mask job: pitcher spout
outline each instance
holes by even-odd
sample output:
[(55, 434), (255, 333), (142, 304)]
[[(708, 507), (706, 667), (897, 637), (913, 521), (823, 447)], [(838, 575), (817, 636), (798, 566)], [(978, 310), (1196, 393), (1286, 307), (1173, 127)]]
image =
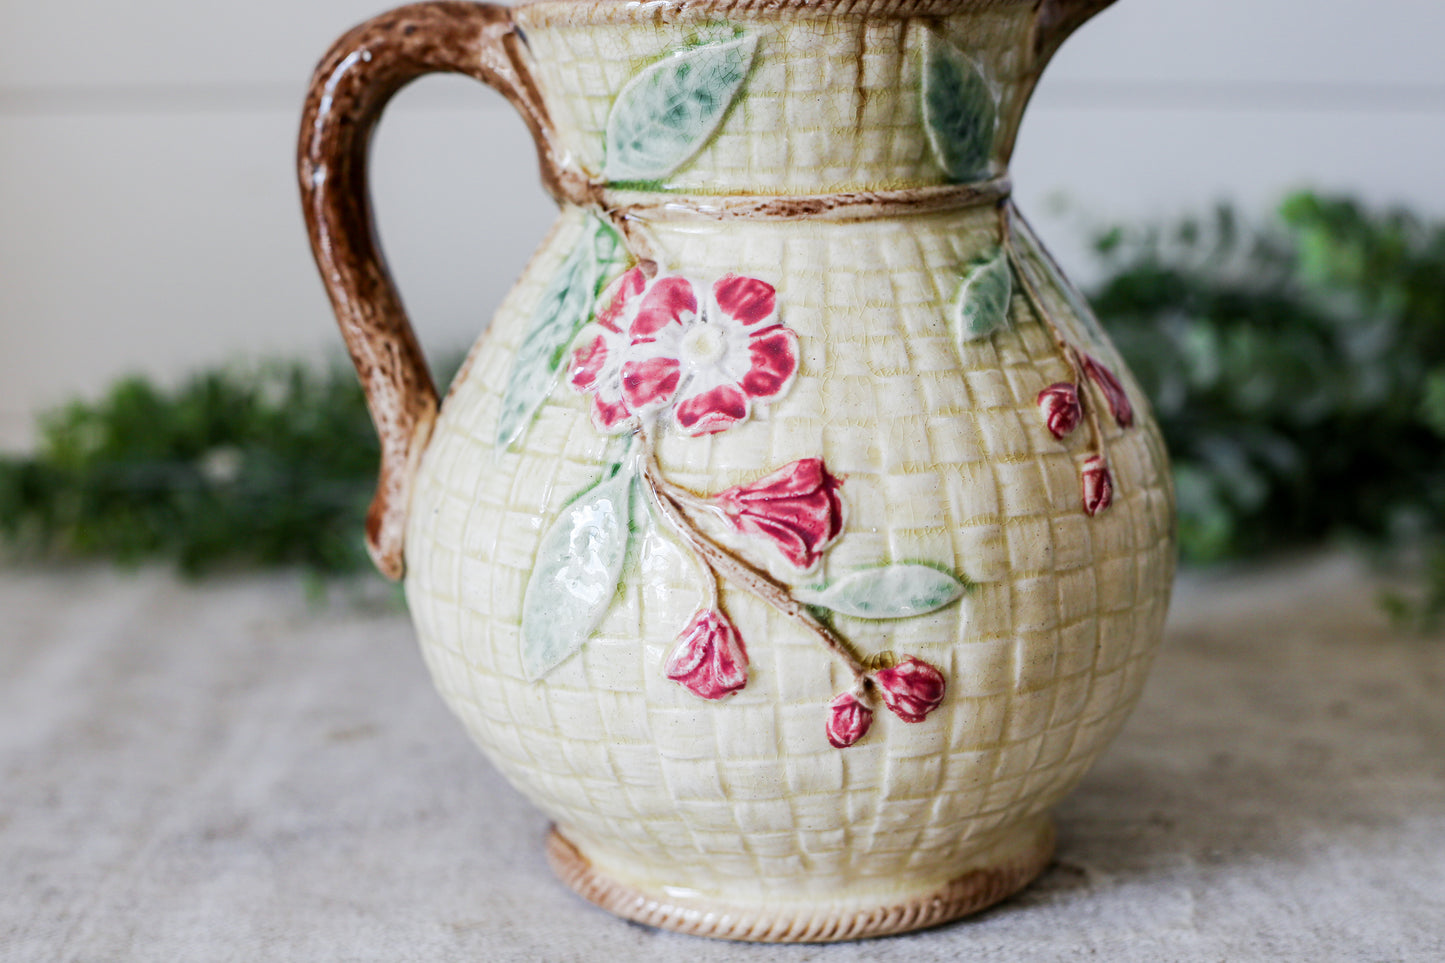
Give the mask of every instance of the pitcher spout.
[(1047, 62), (1067, 38), (1077, 29), (1094, 16), (1115, 2), (1115, 0), (1044, 0), (1037, 14), (1035, 44), (1035, 59), (1039, 70), (1046, 66)]

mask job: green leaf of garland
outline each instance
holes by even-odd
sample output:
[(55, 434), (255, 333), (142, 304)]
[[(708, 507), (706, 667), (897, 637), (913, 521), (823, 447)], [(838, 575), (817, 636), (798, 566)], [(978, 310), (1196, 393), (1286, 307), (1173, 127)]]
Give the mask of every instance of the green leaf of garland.
[(954, 303), (955, 320), (960, 340), (965, 342), (986, 337), (995, 331), (1007, 327), (1010, 321), (1010, 305), (1013, 289), (1013, 274), (1007, 253), (1000, 247), (972, 269), (961, 284)]
[(820, 590), (794, 590), (794, 597), (806, 604), (818, 606), (846, 615), (873, 620), (900, 619), (923, 615), (944, 607), (961, 597), (967, 588), (965, 583), (949, 573), (921, 564), (895, 564), (851, 573)]
[(588, 490), (567, 506), (544, 536), (525, 591), (521, 627), (521, 656), (526, 678), (536, 681), (576, 653), (596, 628), (614, 600), (630, 538), (632, 472), (625, 469)]
[(622, 263), (625, 255), (620, 239), (610, 227), (590, 217), (577, 243), (547, 285), (532, 312), (530, 328), (515, 356), (501, 404), (495, 443), (498, 455), (521, 437), (540, 406), (555, 387), (558, 371), (569, 344), (594, 315), (598, 291), (608, 279), (612, 268)]
[(930, 143), (939, 166), (956, 182), (979, 181), (990, 176), (995, 133), (998, 125), (998, 98), (992, 86), (971, 57), (949, 42), (930, 33), (925, 44), (922, 89), (924, 121)]
[(697, 153), (716, 130), (745, 81), (756, 51), (757, 37), (744, 36), (733, 40), (696, 46), (674, 53), (648, 66), (622, 88), (612, 106), (606, 128), (604, 174), (611, 181), (652, 181), (669, 175)]

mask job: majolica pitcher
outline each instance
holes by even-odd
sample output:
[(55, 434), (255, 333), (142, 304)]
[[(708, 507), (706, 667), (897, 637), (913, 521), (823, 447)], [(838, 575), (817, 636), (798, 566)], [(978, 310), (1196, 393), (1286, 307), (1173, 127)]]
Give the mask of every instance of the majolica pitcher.
[[(493, 763), (556, 823), (546, 849), (557, 875), (588, 899), (627, 918), (692, 933), (744, 940), (836, 940), (899, 932), (966, 915), (1021, 888), (1045, 867), (1054, 845), (1048, 813), (1106, 745), (1135, 701), (1161, 632), (1173, 570), (1172, 498), (1163, 445), (1136, 385), (1094, 319), (1011, 202), (1007, 166), (1022, 110), (1046, 62), (1067, 34), (1110, 0), (541, 0), (516, 7), (426, 2), (381, 15), (344, 36), (317, 69), (301, 130), (300, 179), (314, 250), (382, 440), (381, 480), (366, 531), (376, 564), (404, 583), (425, 658), (440, 692)], [(367, 139), (388, 98), (411, 79), (431, 71), (463, 72), (497, 88), (520, 110), (536, 139), (544, 183), (562, 208), (555, 226), (440, 403), (373, 236), (365, 180)]]

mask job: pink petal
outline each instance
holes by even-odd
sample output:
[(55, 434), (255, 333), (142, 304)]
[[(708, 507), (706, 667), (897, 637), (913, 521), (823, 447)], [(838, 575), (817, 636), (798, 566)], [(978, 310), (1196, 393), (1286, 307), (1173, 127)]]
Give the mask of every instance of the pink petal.
[(629, 329), (629, 333), (634, 341), (650, 339), (669, 324), (681, 324), (682, 315), (697, 313), (697, 300), (691, 283), (685, 278), (674, 276), (659, 278), (647, 292)]
[(812, 569), (821, 557), (825, 542), (815, 548), (801, 531), (783, 521), (755, 515), (743, 515), (734, 521), (735, 527), (746, 534), (760, 535), (769, 539), (784, 557), (794, 566), (805, 571)]
[(1057, 439), (1062, 439), (1076, 429), (1082, 417), (1082, 410), (1076, 385), (1066, 382), (1059, 382), (1051, 385), (1042, 390), (1037, 397), (1037, 403), (1043, 414), (1047, 428)]
[(730, 523), (740, 532), (766, 537), (796, 567), (807, 571), (815, 566), (824, 551), (842, 532), (842, 503), (837, 491), (843, 482), (828, 473), (822, 459), (810, 458), (794, 462), (753, 483), (728, 489), (714, 495), (713, 500)]
[(713, 296), (718, 308), (731, 317), (747, 325), (759, 323), (772, 315), (775, 309), (775, 287), (758, 279), (729, 274), (716, 282), (713, 289)]
[(1084, 509), (1088, 515), (1095, 516), (1111, 506), (1113, 499), (1113, 485), (1112, 474), (1107, 462), (1102, 456), (1094, 455), (1085, 461), (1081, 474), (1082, 499)]
[(906, 656), (893, 667), (880, 670), (874, 674), (886, 706), (906, 723), (920, 723), (942, 703), (946, 689), (946, 682), (941, 672), (931, 664), (912, 656)]
[(720, 432), (745, 420), (749, 413), (749, 402), (746, 394), (735, 385), (725, 384), (679, 401), (674, 408), (674, 416), (679, 426), (690, 435), (697, 435)]
[(708, 637), (710, 628), (700, 615), (694, 617), (679, 635), (675, 645), (664, 664), (664, 673), (670, 680), (683, 682), (695, 676), (707, 658), (712, 655), (712, 648)]
[(664, 664), (664, 672), (668, 678), (682, 685), (700, 697), (711, 700), (723, 699), (746, 686), (748, 661), (744, 645), (734, 626), (719, 610), (703, 610), (697, 613), (678, 636), (674, 648)]
[(1083, 357), (1084, 369), (1103, 394), (1113, 416), (1120, 427), (1127, 428), (1132, 425), (1134, 418), (1132, 405), (1122, 384), (1111, 370), (1086, 353)]
[(830, 744), (836, 748), (846, 748), (858, 742), (869, 731), (873, 718), (873, 711), (862, 703), (851, 693), (843, 693), (830, 702), (830, 716), (826, 728), (826, 734)]
[(666, 357), (657, 357), (638, 361), (627, 362), (622, 369), (622, 395), (635, 412), (665, 404), (671, 400), (677, 391), (681, 375), (681, 367), (678, 359)]
[[(738, 502), (776, 499), (809, 494), (823, 487), (826, 473), (824, 460), (817, 458), (807, 458), (793, 462), (756, 481), (719, 492), (716, 499)], [(836, 480), (827, 476), (832, 484), (842, 484)]]
[(613, 434), (620, 433), (617, 429), (632, 417), (632, 413), (626, 403), (619, 399), (610, 402), (606, 400), (598, 393), (594, 398), (592, 413), (593, 424), (600, 430), (606, 433)]
[(612, 331), (620, 331), (618, 320), (629, 303), (642, 293), (646, 284), (646, 277), (640, 268), (633, 268), (624, 274), (614, 285), (614, 294), (607, 306), (597, 314), (596, 322)]
[(752, 366), (740, 383), (742, 388), (751, 398), (766, 399), (775, 397), (783, 393), (789, 385), (798, 368), (798, 343), (796, 333), (781, 325), (774, 325), (751, 336), (749, 347)]
[(599, 335), (590, 342), (580, 347), (574, 352), (569, 374), (569, 381), (573, 388), (580, 392), (590, 391), (596, 387), (598, 377), (605, 364), (607, 356), (607, 347), (603, 336)]

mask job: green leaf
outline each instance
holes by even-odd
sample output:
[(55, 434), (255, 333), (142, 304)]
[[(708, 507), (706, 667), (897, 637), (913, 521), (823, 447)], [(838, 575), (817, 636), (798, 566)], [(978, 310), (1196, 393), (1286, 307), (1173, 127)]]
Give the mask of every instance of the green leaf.
[(622, 261), (624, 255), (620, 239), (610, 227), (591, 217), (573, 249), (556, 272), (533, 309), (530, 328), (515, 357), (502, 400), (495, 442), (498, 455), (521, 437), (539, 407), (554, 388), (566, 348), (594, 315), (598, 291), (609, 278), (610, 270)]
[(910, 618), (938, 610), (961, 597), (967, 585), (952, 574), (922, 564), (895, 564), (852, 573), (819, 590), (795, 590), (794, 595), (799, 601), (858, 618), (877, 620)]
[(625, 469), (586, 491), (566, 507), (541, 540), (536, 563), (525, 590), (521, 628), (521, 656), (526, 677), (535, 682), (577, 652), (603, 619), (615, 595), (629, 543), (632, 471)]
[(954, 304), (955, 318), (960, 340), (965, 342), (986, 337), (995, 331), (1007, 327), (1010, 320), (1009, 310), (1013, 285), (1012, 271), (1007, 254), (1000, 247), (973, 267), (960, 285)]
[(647, 67), (623, 87), (613, 104), (607, 123), (604, 174), (611, 181), (648, 181), (666, 177), (695, 155), (715, 132), (746, 79), (757, 45), (757, 37), (740, 37), (734, 40), (696, 46), (672, 54)]
[(971, 57), (949, 42), (930, 33), (925, 44), (922, 88), (924, 121), (935, 159), (952, 180), (962, 182), (982, 180), (991, 175), (994, 138), (998, 123), (998, 97), (992, 86)]

